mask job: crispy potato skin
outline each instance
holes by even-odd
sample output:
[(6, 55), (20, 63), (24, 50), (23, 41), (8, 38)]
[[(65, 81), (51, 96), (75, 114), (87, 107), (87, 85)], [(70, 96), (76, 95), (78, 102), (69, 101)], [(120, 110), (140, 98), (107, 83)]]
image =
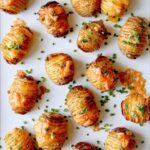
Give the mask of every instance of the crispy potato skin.
[(7, 63), (12, 64), (16, 64), (20, 62), (24, 57), (27, 54), (29, 45), (32, 39), (33, 34), (29, 28), (25, 26), (25, 22), (19, 19), (17, 19), (14, 23), (14, 24), (11, 28), (9, 32), (5, 35), (3, 40), (2, 41), (1, 48), (4, 58), (7, 62)]
[(31, 110), (33, 108), (38, 97), (38, 86), (36, 82), (33, 78), (32, 76), (27, 76), (24, 72), (20, 71), (17, 74), (17, 76), (13, 82), (10, 88), (8, 96), (9, 96), (9, 101), (12, 108), (15, 113), (24, 114), (25, 114)]
[(97, 14), (100, 10), (100, 1), (102, 0), (71, 0), (71, 3), (74, 8), (78, 14), (84, 17), (86, 17), (96, 15), (96, 12)]
[(74, 150), (97, 150), (95, 149), (97, 148), (92, 145), (86, 142), (80, 142), (76, 144), (74, 148)]
[(89, 126), (93, 125), (98, 121), (99, 117), (99, 113), (98, 109), (94, 100), (94, 97), (92, 93), (86, 88), (82, 86), (76, 86), (72, 88), (67, 95), (66, 99), (66, 105), (68, 106), (74, 120), (79, 124), (83, 126)]
[(78, 47), (85, 52), (91, 52), (95, 50), (99, 49), (102, 43), (107, 36), (107, 31), (103, 23), (103, 21), (93, 21), (93, 22), (83, 25), (84, 26), (80, 29), (78, 37), (77, 42)]
[(18, 149), (25, 150), (35, 150), (34, 143), (33, 139), (32, 138), (26, 130), (18, 128), (16, 128), (14, 129), (7, 134), (4, 139), (6, 144), (6, 149), (8, 150), (12, 149), (13, 150), (20, 150)]
[(146, 24), (143, 18), (137, 17), (130, 17), (122, 28), (119, 35), (118, 42), (119, 47), (123, 54), (127, 56), (127, 57), (131, 59), (135, 59), (141, 55), (145, 48), (147, 44), (148, 40), (148, 33), (147, 29)]
[(47, 27), (49, 35), (50, 34), (51, 34), (56, 37), (61, 37), (67, 34), (69, 30), (69, 25), (67, 17), (67, 15), (64, 9), (60, 4), (55, 1), (51, 1), (53, 2), (48, 2), (46, 5), (42, 6), (38, 13), (39, 15), (39, 21)]
[(148, 98), (144, 98), (143, 95), (142, 95), (138, 93), (131, 93), (133, 94), (129, 94), (124, 101), (123, 100), (121, 105), (122, 111), (122, 113), (126, 119), (126, 120), (136, 123), (145, 123), (145, 122), (150, 120), (150, 100)]
[(0, 0), (0, 9), (1, 9), (5, 11), (10, 14), (17, 14), (18, 13), (25, 8), (28, 2), (28, 0)]
[(129, 0), (102, 0), (101, 5), (101, 12), (106, 15), (112, 17), (118, 17), (122, 16), (127, 9), (127, 8), (129, 4)]
[(93, 86), (102, 91), (106, 91), (110, 90), (114, 88), (117, 82), (118, 77), (118, 73), (116, 72), (112, 63), (109, 59), (110, 58), (108, 58), (104, 56), (99, 56), (96, 60), (95, 62), (91, 63), (86, 71), (86, 75), (89, 81), (90, 82), (91, 82)]
[(39, 148), (51, 150), (60, 150), (64, 143), (67, 136), (67, 122), (63, 116), (59, 114), (53, 113), (48, 112), (50, 113), (45, 113), (40, 117), (38, 121), (34, 126), (35, 134), (36, 134), (36, 138)]
[(105, 142), (105, 150), (122, 150), (120, 149), (127, 150), (135, 150), (136, 148), (136, 143), (134, 134), (129, 130), (125, 128), (119, 127), (114, 129), (109, 133), (109, 134)]
[(74, 63), (72, 58), (68, 54), (60, 53), (53, 53), (55, 54), (51, 54), (47, 57), (45, 65), (46, 71), (49, 77), (55, 84), (62, 85), (66, 84), (73, 80), (74, 72)]

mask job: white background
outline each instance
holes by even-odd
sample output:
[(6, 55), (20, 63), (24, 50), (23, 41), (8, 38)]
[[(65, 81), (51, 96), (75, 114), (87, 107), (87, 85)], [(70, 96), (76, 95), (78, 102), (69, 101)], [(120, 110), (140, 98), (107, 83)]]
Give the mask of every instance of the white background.
[[(76, 68), (74, 81), (75, 80), (77, 85), (82, 84), (90, 89), (94, 94), (96, 98), (96, 102), (101, 110), (101, 115), (100, 120), (103, 120), (103, 123), (99, 125), (103, 127), (105, 123), (114, 124), (110, 129), (122, 126), (132, 130), (135, 134), (138, 146), (138, 150), (150, 150), (150, 122), (144, 124), (143, 128), (137, 124), (132, 123), (125, 120), (121, 113), (120, 106), (121, 101), (124, 99), (125, 95), (117, 94), (115, 98), (110, 97), (112, 98), (104, 107), (100, 107), (100, 98), (102, 95), (99, 91), (92, 87), (91, 84), (86, 81), (86, 77), (81, 77), (81, 75), (85, 70), (85, 64), (95, 60), (98, 54), (102, 53), (104, 55), (112, 57), (113, 53), (117, 53), (117, 60), (115, 64), (117, 69), (123, 70), (127, 67), (130, 67), (142, 72), (147, 82), (146, 86), (148, 94), (150, 95), (150, 51), (145, 51), (141, 57), (135, 60), (131, 60), (125, 57), (120, 51), (117, 44), (117, 38), (113, 36), (114, 33), (118, 33), (120, 29), (118, 27), (117, 29), (113, 27), (114, 23), (106, 22), (106, 17), (100, 14), (99, 13), (98, 18), (93, 17), (85, 18), (81, 17), (75, 13), (70, 15), (69, 18), (70, 27), (74, 27), (74, 32), (69, 33), (66, 38), (55, 38), (47, 33), (46, 28), (37, 20), (38, 16), (33, 13), (38, 11), (40, 7), (49, 0), (32, 0), (29, 4), (27, 10), (22, 12), (17, 15), (10, 15), (0, 11), (1, 19), (1, 32), (0, 36), (2, 40), (4, 35), (8, 32), (13, 21), (18, 17), (26, 21), (28, 25), (34, 33), (33, 41), (32, 42), (29, 53), (27, 55), (24, 59), (24, 65), (19, 64), (17, 65), (8, 65), (4, 60), (1, 53), (1, 72), (0, 70), (1, 78), (0, 102), (1, 120), (1, 141), (2, 149), (5, 150), (4, 145), (3, 139), (7, 132), (16, 127), (25, 126), (30, 132), (34, 133), (33, 128), (34, 123), (31, 118), (37, 119), (43, 112), (46, 106), (49, 106), (48, 110), (51, 110), (51, 108), (59, 108), (61, 114), (69, 115), (69, 112), (66, 113), (62, 111), (65, 108), (64, 101), (66, 95), (68, 91), (68, 87), (70, 84), (63, 86), (58, 86), (53, 84), (48, 78), (45, 72), (44, 65), (44, 60), (48, 54), (58, 52), (62, 52), (70, 54), (74, 59)], [(33, 76), (40, 80), (42, 76), (46, 77), (47, 81), (45, 82), (46, 86), (50, 89), (50, 93), (44, 95), (41, 101), (37, 103), (33, 110), (24, 116), (15, 114), (11, 109), (8, 100), (7, 92), (15, 76), (17, 70), (21, 70), (20, 69), (24, 70), (29, 69), (33, 69)], [(78, 32), (81, 26), (83, 21), (86, 22), (93, 20), (98, 20), (103, 19), (105, 24), (108, 29), (112, 34), (107, 41), (109, 45), (102, 45), (101, 49), (95, 52), (91, 53), (85, 53), (78, 49), (76, 43)], [(63, 150), (71, 150), (71, 145), (81, 141), (86, 141), (96, 145), (103, 149), (104, 147), (104, 142), (108, 133), (103, 130), (98, 132), (93, 132), (91, 128), (84, 128), (76, 124), (72, 119), (69, 119), (69, 132), (68, 136), (69, 138), (64, 145)], [(150, 4), (150, 0), (132, 0), (129, 8), (126, 14), (122, 18), (122, 20), (117, 24), (123, 25), (127, 19), (127, 18), (131, 16), (131, 12), (138, 16), (144, 17), (150, 20), (150, 10), (149, 8)], [(69, 0), (56, 0), (63, 4), (63, 3), (67, 2), (68, 5), (65, 8), (67, 12), (74, 11), (70, 4)], [(110, 118), (110, 113), (115, 113), (116, 115)], [(105, 112), (105, 109), (110, 109), (110, 112)], [(114, 104), (118, 104), (116, 108), (113, 108)], [(98, 139), (102, 143), (96, 144)], [(72, 51), (77, 48), (77, 53)], [(50, 99), (50, 101), (46, 103), (46, 99)], [(26, 124), (22, 123), (25, 121), (29, 122)], [(42, 58), (42, 60), (37, 60), (37, 58)], [(36, 109), (39, 105), (40, 110)], [(141, 144), (141, 141), (144, 141), (144, 144)], [(79, 128), (79, 130), (76, 129), (77, 125)], [(78, 27), (74, 26), (78, 23)], [(45, 39), (41, 42), (41, 38)], [(42, 50), (46, 53), (41, 53)], [(68, 41), (71, 39), (71, 43)], [(51, 44), (55, 42), (55, 45)], [(86, 134), (89, 133), (89, 136)]]

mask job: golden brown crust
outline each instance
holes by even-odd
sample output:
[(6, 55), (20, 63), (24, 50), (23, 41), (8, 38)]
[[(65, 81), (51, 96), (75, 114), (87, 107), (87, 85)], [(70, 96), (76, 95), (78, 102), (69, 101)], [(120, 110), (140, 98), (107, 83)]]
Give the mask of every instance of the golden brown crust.
[(28, 48), (30, 43), (32, 39), (33, 34), (29, 28), (25, 26), (25, 22), (19, 19), (17, 19), (14, 23), (10, 30), (5, 36), (2, 42), (1, 46), (2, 52), (4, 57), (7, 62), (7, 63), (12, 64), (16, 64), (22, 60), (28, 51)]
[(108, 58), (104, 56), (99, 56), (96, 60), (95, 62), (91, 63), (86, 71), (86, 75), (89, 81), (90, 82), (91, 82), (93, 86), (94, 86), (98, 89), (102, 91), (107, 91), (113, 89), (115, 86), (118, 78), (118, 74), (114, 68), (113, 64), (112, 63), (109, 59), (110, 58)]
[(61, 114), (52, 113), (48, 112), (50, 113), (45, 113), (40, 117), (38, 121), (34, 126), (35, 134), (36, 134), (36, 138), (39, 148), (51, 150), (60, 150), (64, 143), (67, 136), (67, 123), (65, 119)]
[(100, 1), (102, 0), (71, 0), (71, 3), (76, 11), (77, 11), (78, 14), (84, 17), (92, 16), (97, 14), (100, 10)]
[(25, 8), (28, 2), (28, 0), (0, 0), (0, 9), (1, 9), (5, 11), (10, 14), (17, 14), (18, 13)]
[(95, 149), (97, 148), (92, 145), (86, 142), (80, 142), (76, 144), (74, 148), (74, 150), (97, 150)]
[(24, 114), (28, 112), (33, 108), (38, 97), (38, 86), (35, 80), (31, 76), (27, 76), (23, 71), (19, 71), (16, 78), (13, 82), (10, 88), (9, 93), (9, 101), (12, 108), (15, 113)]
[(40, 22), (46, 26), (48, 30), (48, 34), (49, 33), (56, 37), (60, 37), (66, 35), (68, 33), (69, 29), (69, 25), (67, 17), (67, 15), (64, 9), (58, 2), (54, 1), (50, 2), (49, 1), (46, 5), (42, 6), (38, 13), (39, 14), (39, 18)]
[(127, 9), (127, 8), (129, 4), (129, 0), (102, 0), (101, 5), (101, 12), (106, 15), (112, 17), (118, 17), (122, 16)]
[(99, 113), (98, 109), (94, 100), (94, 97), (92, 93), (86, 88), (82, 86), (76, 86), (72, 88), (67, 95), (66, 99), (66, 104), (69, 108), (70, 111), (72, 115), (74, 120), (79, 124), (83, 126), (90, 126), (94, 124), (98, 121), (99, 117)]
[(130, 17), (122, 28), (119, 35), (119, 39), (118, 41), (119, 47), (123, 54), (127, 56), (128, 58), (135, 59), (141, 55), (145, 48), (147, 44), (148, 35), (147, 30), (146, 23), (143, 18), (137, 17)]
[(104, 40), (105, 38), (106, 40), (107, 32), (107, 31), (103, 23), (103, 21), (93, 21), (93, 22), (86, 24), (84, 24), (82, 28), (80, 30), (78, 37), (77, 44), (80, 49), (86, 52), (91, 52), (100, 48), (101, 45)]
[(114, 129), (109, 133), (109, 134), (105, 142), (105, 150), (123, 150), (121, 149), (126, 150), (135, 150), (136, 148), (136, 143), (134, 134), (129, 130), (125, 128), (119, 127)]
[(4, 140), (5, 140), (6, 145), (6, 149), (9, 150), (35, 150), (34, 143), (32, 138), (26, 130), (18, 128), (16, 128), (14, 129), (6, 135)]
[(128, 120), (135, 123), (145, 123), (145, 122), (150, 120), (150, 102), (149, 98), (144, 98), (144, 96), (138, 93), (131, 93), (133, 94), (129, 94), (124, 101), (123, 100), (121, 105), (122, 111), (122, 113), (126, 119), (127, 120)]
[(56, 53), (48, 55), (48, 57), (47, 57), (45, 65), (46, 71), (49, 77), (55, 84), (62, 85), (66, 84), (73, 80), (74, 72), (74, 63), (72, 58), (68, 54), (60, 53)]

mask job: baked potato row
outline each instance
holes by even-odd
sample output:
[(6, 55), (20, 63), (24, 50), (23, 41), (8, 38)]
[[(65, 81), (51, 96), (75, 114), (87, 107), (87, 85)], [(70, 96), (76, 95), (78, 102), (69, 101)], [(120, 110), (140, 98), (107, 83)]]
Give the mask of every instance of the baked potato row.
[(27, 27), (25, 22), (23, 20), (19, 19), (17, 19), (14, 23), (10, 30), (4, 37), (2, 41), (1, 48), (2, 52), (4, 57), (7, 62), (7, 63), (12, 64), (16, 64), (20, 62), (24, 57), (27, 53), (28, 51), (29, 45), (31, 42), (33, 34), (31, 30)]
[(41, 7), (38, 13), (39, 15), (39, 20), (42, 24), (46, 26), (49, 34), (51, 34), (56, 37), (60, 37), (66, 35), (68, 33), (69, 29), (69, 25), (67, 17), (67, 15), (64, 9), (59, 3), (55, 1), (50, 1), (52, 2), (49, 2)]
[(17, 14), (18, 13), (25, 8), (28, 2), (28, 0), (0, 0), (0, 9), (1, 9), (10, 14)]

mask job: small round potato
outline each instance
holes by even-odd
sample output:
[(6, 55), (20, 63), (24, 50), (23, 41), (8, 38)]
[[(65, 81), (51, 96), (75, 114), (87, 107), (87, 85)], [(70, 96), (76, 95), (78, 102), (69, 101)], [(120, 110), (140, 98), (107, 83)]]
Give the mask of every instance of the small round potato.
[(135, 150), (136, 148), (136, 143), (134, 134), (129, 130), (125, 128), (121, 127), (120, 127), (113, 129), (109, 134), (105, 142), (105, 150)]
[(50, 150), (60, 150), (64, 143), (67, 136), (67, 122), (64, 117), (60, 114), (53, 113), (47, 112), (49, 113), (45, 113), (39, 118), (38, 122), (34, 125), (35, 134), (36, 136), (36, 140), (38, 144), (39, 148)]
[(1, 9), (5, 11), (10, 14), (17, 14), (18, 13), (26, 7), (28, 0), (0, 0), (0, 9)]
[(18, 128), (16, 128), (14, 129), (6, 135), (4, 139), (6, 144), (6, 149), (9, 150), (35, 150), (34, 142), (32, 138), (26, 130)]
[(116, 85), (118, 78), (118, 74), (116, 70), (115, 70), (112, 62), (107, 57), (103, 56), (100, 55), (96, 60), (96, 61), (91, 63), (86, 71), (86, 75), (89, 81), (90, 82), (91, 82), (93, 86), (94, 86), (98, 89), (104, 92), (105, 91), (112, 90)]
[(110, 17), (118, 17), (122, 16), (127, 9), (127, 8), (129, 4), (129, 0), (102, 0), (101, 5), (101, 12), (106, 15)]
[(77, 41), (77, 44), (80, 49), (86, 52), (91, 52), (95, 50), (99, 49), (102, 43), (107, 36), (107, 31), (103, 23), (103, 21), (94, 21), (87, 24), (84, 24), (82, 28), (80, 30)]
[(54, 1), (50, 2), (49, 1), (46, 5), (42, 6), (38, 13), (39, 15), (39, 21), (47, 27), (48, 31), (48, 33), (53, 35), (55, 37), (61, 37), (67, 34), (69, 30), (69, 25), (67, 17), (67, 15), (64, 9), (58, 2)]
[(73, 150), (97, 150), (96, 147), (95, 147), (92, 145), (86, 142), (80, 142), (76, 144)]
[(78, 14), (84, 17), (92, 16), (98, 14), (96, 13), (100, 12), (100, 1), (102, 0), (71, 0), (71, 3), (74, 8), (77, 12)]
[(46, 71), (49, 77), (55, 84), (62, 85), (66, 84), (73, 80), (74, 72), (74, 64), (73, 60), (68, 54), (60, 53), (53, 53), (55, 54), (51, 54), (46, 58), (46, 62), (45, 65)]
[(26, 26), (24, 21), (19, 19), (17, 19), (14, 23), (14, 24), (11, 28), (9, 32), (5, 35), (3, 40), (2, 41), (1, 47), (2, 51), (4, 57), (7, 62), (7, 63), (12, 64), (16, 64), (20, 62), (24, 57), (27, 54), (29, 45), (32, 39), (33, 34), (29, 28), (27, 27)]
[(32, 76), (27, 76), (23, 71), (19, 71), (17, 74), (17, 76), (13, 82), (8, 93), (9, 97), (9, 101), (12, 108), (15, 113), (21, 114), (25, 114), (31, 110), (34, 106), (38, 97), (38, 86), (36, 82), (33, 78)]
[(141, 55), (145, 48), (147, 44), (148, 34), (147, 30), (146, 23), (143, 18), (137, 17), (130, 17), (122, 28), (119, 35), (119, 39), (118, 41), (119, 47), (123, 54), (127, 56), (128, 58), (135, 59)]
[(98, 121), (99, 117), (99, 113), (98, 109), (94, 100), (94, 97), (92, 93), (86, 88), (82, 86), (76, 86), (72, 88), (67, 95), (66, 100), (66, 104), (69, 108), (70, 111), (72, 115), (74, 120), (79, 124), (83, 126), (89, 126), (93, 125)]
[(145, 123), (145, 122), (150, 120), (150, 100), (148, 98), (144, 98), (143, 95), (142, 95), (138, 93), (132, 93), (127, 96), (127, 97), (124, 101), (123, 100), (121, 105), (122, 111), (122, 113), (126, 119), (126, 120), (136, 123)]

